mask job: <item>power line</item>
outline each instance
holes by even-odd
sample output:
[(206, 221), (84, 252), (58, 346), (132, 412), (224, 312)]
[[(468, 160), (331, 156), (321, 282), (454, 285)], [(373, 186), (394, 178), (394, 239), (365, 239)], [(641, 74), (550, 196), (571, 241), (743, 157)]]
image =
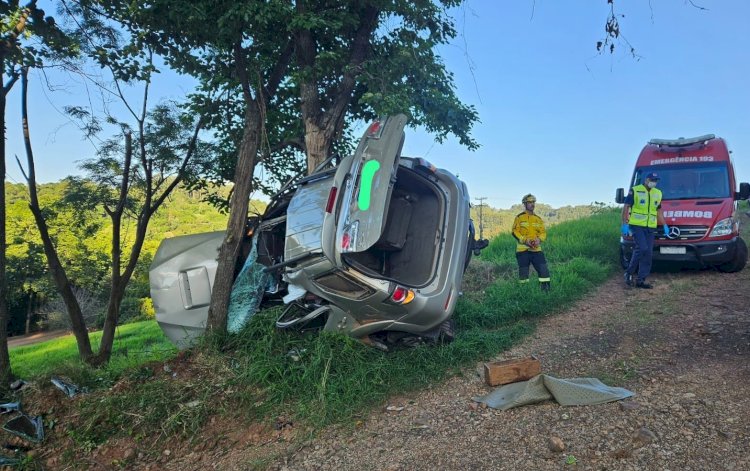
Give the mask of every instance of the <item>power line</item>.
[(475, 197), (474, 199), (480, 202), (478, 206), (479, 206), (479, 240), (483, 240), (483, 212), (482, 210), (484, 205), (483, 201), (487, 199), (487, 197)]

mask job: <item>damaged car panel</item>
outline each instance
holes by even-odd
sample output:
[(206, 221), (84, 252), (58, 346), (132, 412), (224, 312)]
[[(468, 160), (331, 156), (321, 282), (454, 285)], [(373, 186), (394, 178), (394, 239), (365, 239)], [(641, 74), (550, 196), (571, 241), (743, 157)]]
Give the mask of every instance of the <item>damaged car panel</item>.
[[(448, 171), (436, 168), (422, 159), (401, 156), (406, 116), (398, 115), (374, 123), (368, 127), (354, 154), (345, 158), (335, 168), (321, 169), (285, 188), (272, 199), (262, 218), (252, 222), (246, 251), (253, 254), (247, 263), (260, 265), (268, 277), (255, 277), (258, 286), (249, 291), (262, 293), (261, 307), (282, 302), (288, 306), (276, 323), (279, 328), (325, 329), (343, 332), (356, 338), (382, 346), (394, 337), (414, 336), (427, 339), (450, 338), (453, 331), (450, 321), (460, 292), (463, 273), (470, 257), (486, 246), (486, 241), (476, 241), (470, 215), (470, 198), (465, 184)], [(220, 240), (187, 236), (177, 243), (172, 238), (162, 243), (150, 271), (151, 286), (157, 320), (171, 339), (181, 347), (205, 327), (207, 308), (201, 310), (211, 287)], [(248, 312), (234, 312), (230, 305), (230, 324), (232, 315), (247, 316)], [(180, 322), (180, 310), (185, 314)]]

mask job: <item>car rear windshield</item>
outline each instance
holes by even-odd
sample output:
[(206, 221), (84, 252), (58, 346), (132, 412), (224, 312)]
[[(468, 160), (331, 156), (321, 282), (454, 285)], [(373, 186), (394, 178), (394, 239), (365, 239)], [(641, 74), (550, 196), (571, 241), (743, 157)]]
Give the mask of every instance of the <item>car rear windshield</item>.
[(725, 198), (730, 196), (727, 162), (685, 164), (670, 166), (649, 166), (636, 169), (633, 180), (633, 186), (642, 183), (644, 175), (653, 172), (657, 173), (659, 177), (657, 188), (661, 190), (665, 200), (686, 199)]

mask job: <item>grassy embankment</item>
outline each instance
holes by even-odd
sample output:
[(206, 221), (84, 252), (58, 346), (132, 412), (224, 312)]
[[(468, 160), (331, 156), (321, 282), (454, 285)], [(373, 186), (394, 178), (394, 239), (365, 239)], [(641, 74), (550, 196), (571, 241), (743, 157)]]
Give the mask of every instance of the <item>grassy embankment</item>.
[[(517, 283), (514, 241), (508, 233), (497, 237), (467, 272), (465, 292), (456, 312), (457, 339), (449, 345), (427, 346), (385, 353), (339, 335), (327, 334), (300, 335), (275, 331), (274, 324), (275, 312), (259, 313), (242, 332), (231, 337), (220, 353), (209, 346), (195, 351), (191, 358), (194, 375), (183, 378), (164, 377), (148, 367), (131, 367), (122, 373), (123, 379), (140, 385), (91, 395), (78, 403), (84, 424), (71, 433), (83, 447), (91, 447), (121, 433), (138, 437), (194, 433), (210, 414), (221, 413), (259, 418), (276, 416), (281, 413), (315, 426), (351, 420), (392, 395), (420, 389), (458, 372), (460, 368), (492, 357), (513, 345), (533, 330), (535, 319), (567, 308), (617, 270), (618, 214), (610, 210), (585, 219), (558, 224), (550, 229), (545, 249), (552, 273), (552, 292), (542, 294), (534, 278), (525, 286)], [(55, 370), (54, 357), (49, 356), (44, 368), (23, 370), (19, 363), (18, 351), (13, 349), (14, 369), (47, 374)], [(86, 382), (97, 378), (97, 373), (77, 374), (69, 367), (70, 379)], [(123, 369), (108, 367), (108, 378), (114, 378)], [(143, 351), (145, 347), (125, 347), (129, 351)], [(119, 337), (116, 352), (123, 348)]]
[[(116, 339), (111, 360), (107, 366), (96, 370), (83, 367), (80, 363), (76, 341), (72, 334), (37, 344), (10, 348), (11, 367), (15, 375), (24, 379), (46, 377), (57, 375), (68, 375), (87, 382), (91, 379), (95, 381), (92, 385), (114, 381), (125, 371), (138, 367), (146, 362), (160, 361), (173, 357), (178, 350), (164, 336), (156, 321), (146, 321), (117, 326)], [(98, 350), (102, 332), (92, 332), (90, 336), (93, 350)]]

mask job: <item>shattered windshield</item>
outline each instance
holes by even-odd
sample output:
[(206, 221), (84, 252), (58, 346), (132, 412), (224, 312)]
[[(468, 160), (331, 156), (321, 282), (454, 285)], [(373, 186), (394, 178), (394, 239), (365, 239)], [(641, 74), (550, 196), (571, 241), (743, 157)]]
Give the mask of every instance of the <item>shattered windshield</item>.
[(688, 199), (723, 198), (730, 197), (728, 171), (726, 162), (718, 162), (714, 163), (685, 164), (670, 166), (652, 166), (637, 168), (634, 176), (633, 185), (642, 183), (643, 176), (655, 171), (659, 176), (657, 188), (663, 192), (663, 200)]

